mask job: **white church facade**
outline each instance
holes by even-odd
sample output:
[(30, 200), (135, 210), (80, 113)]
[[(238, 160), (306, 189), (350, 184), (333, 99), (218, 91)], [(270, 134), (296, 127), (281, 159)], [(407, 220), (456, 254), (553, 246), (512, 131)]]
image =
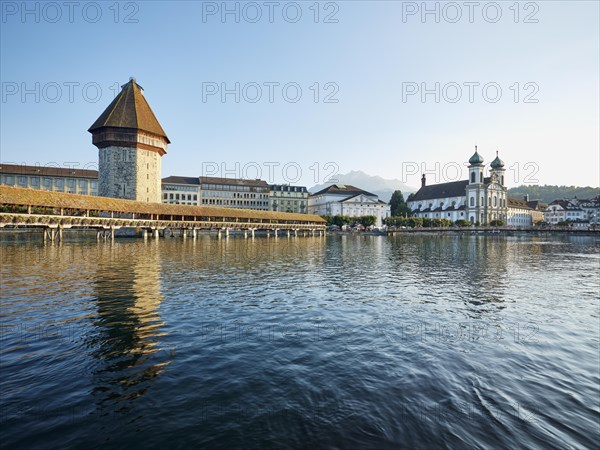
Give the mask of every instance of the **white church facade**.
[(421, 187), (408, 203), (414, 217), (429, 218), (444, 218), (452, 221), (465, 220), (471, 223), (487, 224), (496, 220), (501, 220), (506, 223), (508, 214), (507, 189), (504, 184), (504, 163), (497, 155), (490, 165), (490, 173), (488, 178), (484, 176), (485, 165), (483, 159), (475, 146), (475, 152), (469, 160), (469, 179), (427, 186), (425, 175), (423, 175)]
[(375, 226), (380, 227), (383, 225), (383, 219), (390, 216), (391, 206), (378, 198), (378, 196), (351, 185), (333, 184), (324, 189), (309, 196), (308, 201), (308, 214), (336, 216), (334, 215), (340, 215), (352, 217), (369, 216), (375, 216), (376, 220)]

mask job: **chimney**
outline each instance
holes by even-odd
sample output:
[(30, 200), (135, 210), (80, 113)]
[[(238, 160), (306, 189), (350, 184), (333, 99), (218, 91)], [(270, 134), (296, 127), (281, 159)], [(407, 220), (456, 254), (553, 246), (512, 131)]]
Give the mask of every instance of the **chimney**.
[(422, 174), (421, 182), (421, 186), (422, 188), (426, 186), (426, 178), (425, 174)]
[(524, 201), (527, 202), (529, 201), (529, 194), (526, 194), (524, 197)]

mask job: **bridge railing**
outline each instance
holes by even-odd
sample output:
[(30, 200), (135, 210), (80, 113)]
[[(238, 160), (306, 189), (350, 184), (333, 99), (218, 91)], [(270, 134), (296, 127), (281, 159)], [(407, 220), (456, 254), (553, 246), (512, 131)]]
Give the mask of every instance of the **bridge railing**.
[(2, 212), (0, 216), (0, 227), (13, 226), (45, 227), (54, 228), (60, 227), (65, 228), (79, 227), (100, 228), (118, 228), (129, 227), (152, 229), (210, 229), (273, 230), (277, 229), (284, 230), (321, 230), (325, 228), (324, 224), (284, 222), (275, 222), (231, 220), (183, 220), (176, 218), (164, 220), (160, 219), (141, 219), (94, 216), (46, 214), (10, 213)]

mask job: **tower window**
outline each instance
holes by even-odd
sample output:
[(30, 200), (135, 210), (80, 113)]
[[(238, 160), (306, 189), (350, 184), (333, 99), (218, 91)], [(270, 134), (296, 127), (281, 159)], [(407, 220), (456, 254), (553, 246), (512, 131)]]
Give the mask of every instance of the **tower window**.
[(475, 183), (475, 172), (472, 172), (471, 175), (471, 183)]

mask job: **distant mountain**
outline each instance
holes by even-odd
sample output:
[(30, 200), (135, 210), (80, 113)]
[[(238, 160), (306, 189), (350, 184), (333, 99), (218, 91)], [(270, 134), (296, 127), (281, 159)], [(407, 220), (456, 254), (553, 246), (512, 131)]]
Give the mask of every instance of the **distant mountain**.
[(530, 200), (540, 200), (546, 204), (558, 199), (573, 199), (575, 196), (580, 199), (590, 199), (600, 194), (600, 188), (568, 186), (548, 185), (538, 186), (540, 185), (521, 185), (521, 186), (508, 189), (508, 196), (517, 199), (522, 199), (525, 195), (529, 195)]
[(406, 200), (409, 193), (415, 193), (418, 189), (408, 186), (397, 179), (385, 179), (379, 176), (371, 176), (362, 171), (351, 171), (346, 174), (338, 174), (333, 176), (332, 179), (337, 181), (316, 185), (309, 189), (309, 192), (314, 193), (333, 184), (346, 184), (354, 186), (377, 195), (382, 200), (386, 202), (390, 200), (392, 195), (395, 190), (401, 190)]

